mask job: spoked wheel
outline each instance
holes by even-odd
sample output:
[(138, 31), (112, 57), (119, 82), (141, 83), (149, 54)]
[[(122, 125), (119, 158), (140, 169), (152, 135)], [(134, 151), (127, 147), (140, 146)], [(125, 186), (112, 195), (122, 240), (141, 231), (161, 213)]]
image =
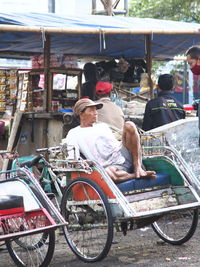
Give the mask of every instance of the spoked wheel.
[[(27, 243), (26, 238), (19, 238), (15, 239), (15, 241), (17, 244), (25, 249), (31, 250), (33, 249), (34, 251), (35, 247), (40, 247), (47, 241), (49, 234), (46, 232), (45, 232), (41, 234), (36, 238), (33, 240), (37, 243), (31, 243), (33, 244)], [(41, 239), (38, 238), (41, 237)]]
[(113, 238), (113, 221), (110, 206), (106, 197), (103, 191), (96, 183), (89, 179), (85, 178), (77, 178), (70, 183), (65, 189), (61, 204), (61, 212), (68, 224), (67, 226), (63, 228), (65, 237), (70, 247), (77, 257), (86, 262), (94, 262), (103, 259), (109, 253)]
[(198, 209), (193, 210), (192, 209), (188, 210), (182, 210), (169, 213), (161, 217), (155, 222), (151, 225), (153, 229), (159, 237), (166, 242), (167, 242), (174, 245), (180, 245), (184, 243), (190, 239), (193, 235), (196, 229), (198, 222)]
[(21, 267), (25, 266), (44, 267), (49, 265), (53, 256), (55, 245), (55, 232), (53, 229), (52, 231), (40, 233), (29, 235), (12, 240), (6, 241), (6, 245), (9, 253), (16, 265)]

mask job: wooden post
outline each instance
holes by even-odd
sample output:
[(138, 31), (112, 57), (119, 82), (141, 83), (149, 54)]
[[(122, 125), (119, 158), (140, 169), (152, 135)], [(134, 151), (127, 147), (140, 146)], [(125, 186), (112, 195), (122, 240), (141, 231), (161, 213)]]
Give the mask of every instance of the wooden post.
[[(7, 149), (7, 151), (11, 152), (14, 148), (14, 144), (19, 140), (15, 140), (20, 136), (19, 129), (21, 125), (22, 116), (23, 112), (17, 110), (15, 113), (13, 122), (10, 135), (8, 142)], [(9, 159), (5, 159), (3, 162), (3, 164), (2, 171), (6, 171), (8, 167)]]
[[(50, 61), (50, 36), (48, 33), (45, 37), (44, 48), (44, 103), (46, 111), (47, 112), (49, 112), (51, 109), (52, 89), (49, 85), (50, 73), (49, 75)], [(44, 130), (45, 134), (44, 141), (44, 147), (48, 147), (48, 119), (46, 119), (44, 123)]]
[(112, 0), (107, 0), (107, 13), (110, 17), (111, 15), (112, 17), (113, 13)]
[(151, 76), (152, 72), (151, 73), (152, 67), (152, 58), (151, 41), (151, 36), (152, 35), (148, 34), (146, 35), (145, 36), (145, 50), (147, 66), (147, 71), (149, 79), (150, 93), (150, 98), (153, 99), (154, 97), (153, 84)]
[(104, 7), (105, 13), (110, 16), (114, 15), (113, 14), (112, 0), (101, 0), (102, 3)]
[(44, 93), (44, 101), (45, 109), (48, 113), (51, 109), (51, 101), (52, 91), (50, 87), (49, 89), (49, 77), (50, 59), (50, 36), (47, 34), (45, 38), (46, 38), (45, 42), (44, 43), (44, 86), (45, 84)]

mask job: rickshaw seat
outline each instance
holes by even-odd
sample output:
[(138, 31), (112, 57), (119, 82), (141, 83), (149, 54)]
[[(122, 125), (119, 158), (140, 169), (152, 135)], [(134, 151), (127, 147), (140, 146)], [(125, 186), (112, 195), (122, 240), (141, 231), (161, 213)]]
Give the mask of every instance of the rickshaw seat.
[(165, 156), (157, 156), (155, 157), (143, 158), (143, 165), (145, 166), (146, 170), (153, 170), (157, 172), (155, 173), (161, 173), (168, 174), (170, 177), (170, 184), (174, 186), (182, 186), (184, 185), (184, 181), (183, 174), (174, 163), (171, 159)]
[(168, 185), (177, 186), (183, 186), (184, 184), (183, 174), (180, 171), (176, 166), (171, 159), (165, 156), (158, 156), (154, 157), (151, 157), (143, 158), (143, 165), (145, 166), (146, 170), (152, 170), (156, 171), (156, 178), (154, 179), (149, 178), (141, 179), (134, 179), (124, 182), (117, 184), (118, 188), (123, 192), (125, 192), (149, 188), (160, 186), (170, 186)]
[(1, 195), (0, 198), (0, 215), (6, 215), (20, 212), (24, 212), (24, 205), (23, 198), (22, 196), (10, 195)]
[(128, 181), (123, 182), (116, 184), (120, 191), (125, 192), (137, 190), (148, 188), (151, 188), (157, 186), (166, 186), (170, 185), (171, 182), (170, 175), (161, 173), (157, 173), (155, 179), (149, 178), (132, 179)]

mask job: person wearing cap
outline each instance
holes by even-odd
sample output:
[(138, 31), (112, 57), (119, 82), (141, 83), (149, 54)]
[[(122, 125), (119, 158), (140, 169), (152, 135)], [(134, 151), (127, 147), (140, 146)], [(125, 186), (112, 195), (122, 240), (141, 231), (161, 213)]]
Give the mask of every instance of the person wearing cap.
[(121, 108), (111, 101), (110, 97), (111, 95), (111, 90), (113, 89), (113, 85), (112, 84), (108, 82), (98, 81), (96, 85), (96, 96), (98, 100), (95, 102), (99, 102), (103, 103), (103, 107), (97, 111), (98, 113), (98, 121), (103, 122), (108, 124), (109, 126), (113, 131), (114, 132), (118, 132), (118, 131), (122, 133), (125, 120), (124, 119), (124, 114)]
[[(103, 107), (103, 103), (96, 103), (88, 98), (84, 98), (77, 101), (74, 107), (74, 113), (80, 117), (80, 125), (70, 130), (67, 135), (64, 141), (70, 146), (74, 146), (75, 150), (75, 158), (78, 159), (81, 153), (88, 159), (96, 161), (103, 167), (105, 168), (111, 178), (116, 182), (124, 181), (130, 179), (143, 177), (148, 177), (155, 178), (155, 171), (146, 171), (142, 169), (141, 162), (141, 152), (139, 135), (134, 124), (128, 123), (125, 125), (123, 133), (123, 141), (119, 142), (115, 137), (107, 124), (98, 122), (98, 115), (97, 111)], [(74, 151), (70, 150), (68, 158), (74, 158)]]
[(143, 131), (147, 131), (155, 128), (172, 122), (177, 120), (184, 119), (185, 117), (185, 112), (182, 104), (177, 100), (173, 97), (174, 79), (174, 77), (170, 74), (164, 74), (159, 76), (158, 81), (158, 97), (155, 98), (150, 100), (146, 105), (145, 110), (142, 127)]

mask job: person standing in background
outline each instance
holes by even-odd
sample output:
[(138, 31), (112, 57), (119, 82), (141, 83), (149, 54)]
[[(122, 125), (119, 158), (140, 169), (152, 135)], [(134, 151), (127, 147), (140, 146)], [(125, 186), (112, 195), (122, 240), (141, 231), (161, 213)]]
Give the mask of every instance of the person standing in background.
[(113, 89), (113, 85), (112, 84), (108, 82), (98, 81), (96, 85), (96, 96), (98, 100), (95, 102), (99, 102), (103, 103), (103, 107), (101, 109), (97, 110), (98, 114), (98, 120), (101, 122), (107, 123), (110, 127), (111, 129), (114, 127), (120, 131), (122, 133), (125, 120), (124, 119), (124, 114), (121, 108), (111, 101), (110, 96), (111, 98), (111, 90)]
[(187, 61), (190, 67), (190, 70), (194, 73), (192, 74), (199, 75), (200, 75), (200, 46), (193, 46), (189, 48), (186, 52)]
[[(187, 61), (190, 67), (190, 69), (194, 75), (200, 75), (200, 46), (191, 46), (186, 52)], [(197, 114), (199, 121), (199, 130), (200, 128), (200, 103), (199, 103), (198, 104), (197, 110)], [(200, 145), (200, 134), (199, 136), (199, 147)], [(199, 101), (197, 102), (200, 102), (200, 99)]]
[(84, 69), (85, 83), (82, 84), (81, 89), (81, 98), (89, 98), (92, 100), (96, 100), (96, 96), (95, 89), (96, 84), (99, 78), (98, 76), (98, 72), (95, 64), (91, 63), (86, 63), (84, 66), (83, 71)]
[(143, 122), (142, 129), (146, 131), (150, 130), (155, 128), (172, 122), (180, 119), (184, 119), (185, 117), (185, 112), (183, 106), (179, 101), (174, 98), (172, 94), (173, 93), (172, 91), (174, 87), (174, 78), (172, 75), (168, 74), (164, 74), (159, 76), (158, 83), (158, 97), (155, 98), (151, 100), (146, 104)]

